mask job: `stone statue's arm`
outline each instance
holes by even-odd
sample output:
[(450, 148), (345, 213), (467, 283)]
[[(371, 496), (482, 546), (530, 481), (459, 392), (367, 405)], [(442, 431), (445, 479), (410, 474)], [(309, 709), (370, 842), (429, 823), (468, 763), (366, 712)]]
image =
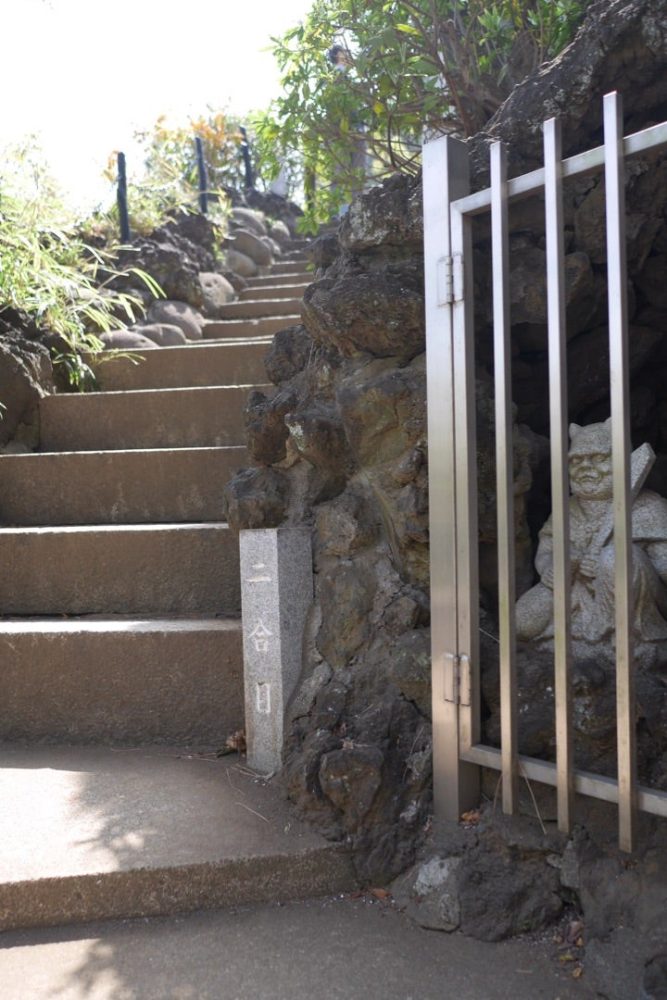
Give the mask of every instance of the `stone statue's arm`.
[(539, 535), (540, 539), (535, 559), (535, 567), (543, 584), (551, 589), (553, 586), (553, 543), (552, 520), (550, 516), (541, 530)]

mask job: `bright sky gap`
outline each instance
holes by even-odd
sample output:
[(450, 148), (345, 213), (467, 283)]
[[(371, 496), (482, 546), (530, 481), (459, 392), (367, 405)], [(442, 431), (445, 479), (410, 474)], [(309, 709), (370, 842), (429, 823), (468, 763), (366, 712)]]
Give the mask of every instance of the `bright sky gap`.
[(279, 91), (278, 71), (269, 48), (271, 35), (280, 34), (305, 17), (312, 0), (255, 0), (251, 3), (204, 0), (115, 0), (112, 6), (81, 0), (11, 0), (3, 12), (6, 41), (0, 66), (0, 84), (5, 97), (0, 115), (0, 148), (34, 134), (42, 147), (53, 172), (72, 206), (86, 208), (111, 193), (101, 174), (111, 150), (125, 149), (131, 161), (133, 131), (150, 127), (162, 112), (176, 125), (204, 112), (210, 106), (243, 116), (253, 109), (265, 107)]

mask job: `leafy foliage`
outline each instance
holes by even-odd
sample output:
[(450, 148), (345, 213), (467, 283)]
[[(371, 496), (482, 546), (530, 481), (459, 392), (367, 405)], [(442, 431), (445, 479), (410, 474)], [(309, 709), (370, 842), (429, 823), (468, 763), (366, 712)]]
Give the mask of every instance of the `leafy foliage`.
[[(239, 122), (223, 113), (210, 111), (184, 125), (170, 126), (163, 114), (151, 128), (134, 132), (140, 169), (131, 172), (127, 187), (130, 228), (133, 234), (148, 235), (163, 222), (166, 216), (176, 211), (198, 211), (198, 180), (195, 145), (195, 136), (203, 141), (208, 178), (209, 193), (214, 195), (209, 212), (213, 221), (223, 222), (227, 209), (227, 200), (224, 194), (224, 187), (242, 187), (243, 175), (240, 148), (242, 140)], [(86, 231), (96, 237), (107, 237), (118, 232), (118, 210), (114, 201), (110, 208), (97, 210), (85, 224)], [(112, 151), (104, 175), (115, 188), (117, 176), (117, 151)]]
[[(284, 93), (257, 122), (262, 158), (275, 176), (285, 161), (301, 160), (307, 202), (306, 223), (313, 229), (347, 201), (369, 171), (360, 165), (366, 152), (376, 174), (417, 170), (424, 125), (468, 136), (481, 129), (518, 81), (569, 43), (591, 0), (316, 0), (305, 21), (274, 41), (274, 52), (281, 70)], [(326, 53), (333, 44), (342, 50), (338, 68), (327, 62)]]
[(207, 113), (189, 121), (186, 126), (168, 127), (165, 116), (161, 116), (151, 130), (136, 133), (136, 137), (146, 151), (146, 169), (149, 174), (172, 176), (177, 173), (194, 188), (197, 184), (196, 162), (194, 138), (199, 137), (204, 145), (211, 190), (216, 190), (226, 186), (241, 187), (243, 182), (242, 162), (240, 148), (242, 141), (241, 125), (238, 121), (222, 112), (209, 109)]
[[(73, 388), (84, 389), (92, 375), (82, 356), (101, 349), (100, 333), (123, 325), (123, 318), (131, 323), (142, 308), (141, 300), (131, 295), (110, 290), (109, 284), (118, 274), (112, 264), (115, 246), (101, 252), (86, 244), (77, 232), (76, 222), (62, 206), (54, 187), (33, 146), (24, 146), (5, 159), (5, 173), (0, 175), (0, 318), (18, 314), (40, 330), (56, 335), (58, 345), (53, 361), (64, 366)], [(159, 287), (144, 273), (136, 270), (156, 296), (161, 294)]]

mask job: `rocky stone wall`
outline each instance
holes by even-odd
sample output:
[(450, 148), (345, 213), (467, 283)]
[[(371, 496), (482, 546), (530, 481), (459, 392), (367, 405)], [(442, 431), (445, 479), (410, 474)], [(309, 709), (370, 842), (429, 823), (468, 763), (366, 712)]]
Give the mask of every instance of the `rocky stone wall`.
[[(336, 235), (321, 238), (315, 247), (316, 278), (305, 294), (302, 325), (277, 334), (266, 369), (276, 390), (252, 395), (246, 416), (252, 465), (233, 481), (226, 496), (230, 522), (237, 528), (305, 524), (312, 526), (317, 596), (307, 636), (300, 689), (292, 705), (285, 772), (289, 797), (320, 829), (355, 846), (361, 876), (372, 882), (396, 873), (408, 863), (426, 827), (431, 807), (427, 448), (426, 440), (421, 192), (419, 180), (396, 176), (355, 202)], [(599, 143), (603, 93), (616, 88), (624, 93), (627, 132), (667, 119), (667, 0), (607, 0), (596, 4), (574, 43), (556, 60), (517, 88), (483, 134), (469, 141), (475, 187), (487, 182), (489, 140), (500, 137), (510, 143), (512, 173), (539, 165), (544, 117), (563, 116), (566, 154)], [(511, 215), (511, 285), (516, 409), (515, 481), (519, 496), (517, 530), (521, 588), (531, 585), (534, 538), (549, 509), (545, 438), (548, 428), (543, 204), (536, 198), (518, 205)], [(655, 153), (631, 161), (627, 188), (634, 432), (638, 440), (650, 440), (660, 455), (652, 486), (667, 494), (667, 423), (663, 416), (667, 353), (664, 265), (667, 261), (667, 160)], [(571, 418), (584, 424), (608, 416), (603, 181), (593, 176), (566, 185), (567, 285)], [(488, 229), (480, 222), (475, 235), (481, 556), (487, 633), (494, 635), (494, 486)], [(659, 780), (663, 722), (653, 711), (640, 723)], [(493, 687), (495, 655), (489, 639), (485, 692), (488, 733), (492, 733), (498, 709)], [(548, 725), (532, 749), (548, 755), (553, 741)], [(596, 677), (585, 675), (579, 689), (595, 704)], [(607, 732), (592, 752), (599, 761)], [(532, 682), (545, 687), (543, 670)], [(592, 738), (592, 708), (586, 739)]]
[[(131, 245), (118, 252), (117, 266), (121, 274), (110, 283), (113, 288), (131, 293), (143, 303), (146, 316), (139, 317), (132, 327), (102, 334), (100, 338), (105, 347), (142, 350), (163, 346), (174, 346), (202, 338), (203, 325), (207, 319), (224, 318), (225, 308), (247, 285), (246, 279), (256, 275), (281, 255), (283, 246), (291, 240), (293, 230), (277, 216), (270, 218), (258, 208), (249, 208), (244, 197), (237, 193), (224, 226), (201, 214), (182, 211), (175, 212), (148, 236), (135, 238)], [(258, 193), (253, 202), (266, 205), (279, 215), (281, 208), (290, 220), (292, 204), (277, 197), (261, 197)], [(165, 297), (155, 300), (154, 291), (146, 286), (140, 271), (147, 273), (160, 287)]]
[(284, 522), (312, 525), (318, 595), (309, 629), (302, 682), (291, 711), (286, 770), (290, 797), (332, 837), (348, 837), (357, 848), (362, 868), (369, 878), (406, 866), (430, 809), (430, 773), (427, 491), (421, 205), (419, 184), (399, 177), (352, 211), (337, 237), (322, 237), (315, 250), (319, 278), (305, 291), (304, 325), (277, 334), (266, 366), (276, 392), (252, 394), (247, 411), (248, 445), (255, 464), (232, 483), (228, 493), (229, 521), (237, 527), (261, 527)]
[(522, 816), (504, 818), (492, 786), (483, 807), (465, 814), (461, 824), (444, 824), (427, 838), (419, 862), (391, 885), (394, 902), (421, 926), (447, 933), (456, 930), (480, 940), (497, 941), (519, 934), (537, 935), (551, 947), (554, 964), (567, 976), (582, 980), (582, 996), (594, 996), (604, 1000), (662, 1000), (667, 994), (667, 866), (664, 823), (643, 815), (639, 825), (639, 849), (631, 857), (619, 851), (616, 842), (616, 810), (609, 804), (587, 799), (576, 800), (577, 823), (570, 837), (557, 832), (555, 796), (548, 790), (521, 782)]
[(40, 344), (25, 340), (21, 332), (6, 330), (0, 334), (0, 451), (15, 452), (29, 451), (37, 447), (39, 440), (39, 398), (54, 390), (53, 371), (48, 350)]

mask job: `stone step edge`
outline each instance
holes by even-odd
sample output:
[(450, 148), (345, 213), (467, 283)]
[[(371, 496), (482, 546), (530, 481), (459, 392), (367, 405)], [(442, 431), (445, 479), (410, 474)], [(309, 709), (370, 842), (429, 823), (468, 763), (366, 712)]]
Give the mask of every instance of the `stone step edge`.
[[(288, 329), (294, 326), (302, 325), (302, 321), (301, 317), (294, 318), (292, 317), (287, 317), (296, 321), (291, 322), (282, 327), (281, 330), (275, 332), (280, 332), (284, 329)], [(206, 342), (212, 345), (216, 345), (225, 341), (225, 338), (208, 337)], [(254, 386), (249, 387), (251, 388), (258, 388), (262, 389), (266, 388), (266, 383)]]
[[(225, 390), (252, 389), (257, 388), (262, 389), (271, 387), (269, 383), (248, 383), (225, 385), (186, 386), (152, 388), (142, 389), (105, 390), (87, 394), (73, 393), (53, 393), (48, 396), (49, 400), (68, 400), (73, 399), (79, 401), (85, 399), (97, 399), (124, 394), (136, 396), (151, 394), (176, 393), (198, 393)], [(216, 346), (218, 342), (212, 339), (206, 346)]]
[(263, 278), (270, 277), (276, 279), (281, 279), (286, 278), (290, 279), (297, 278), (301, 281), (306, 280), (312, 282), (316, 280), (315, 271), (303, 269), (293, 270), (288, 271), (286, 270), (271, 271), (264, 274), (260, 274), (255, 277)]
[(157, 532), (194, 531), (230, 530), (227, 522), (222, 521), (208, 522), (156, 522), (136, 524), (96, 524), (52, 526), (0, 527), (0, 539), (10, 534), (33, 535), (37, 537), (48, 534), (58, 533), (62, 534), (87, 533)]
[(111, 615), (107, 616), (93, 615), (82, 615), (66, 618), (53, 616), (0, 618), (0, 637), (24, 635), (29, 636), (43, 635), (47, 636), (86, 633), (101, 634), (133, 633), (137, 634), (215, 631), (225, 632), (240, 631), (242, 627), (241, 618), (228, 615), (213, 617), (209, 615), (196, 616), (176, 615), (170, 616), (159, 615), (153, 616)]
[(120, 871), (54, 876), (13, 883), (0, 884), (0, 931), (83, 923), (95, 920), (158, 916), (229, 907), (253, 903), (280, 902), (352, 891), (358, 888), (349, 852), (337, 845), (326, 845), (291, 854), (272, 854), (171, 867), (139, 868)]
[[(263, 306), (270, 307), (275, 304), (282, 305), (292, 303), (301, 303), (302, 296), (294, 296), (293, 300), (288, 297), (282, 298), (263, 298), (253, 299), (249, 298), (239, 299), (232, 302), (226, 303), (224, 308), (231, 306), (237, 307), (241, 306), (245, 307), (251, 305), (256, 305), (260, 304)], [(208, 322), (213, 321), (219, 321), (225, 317), (222, 317), (216, 320), (207, 320)], [(256, 288), (248, 289), (254, 291)], [(253, 319), (258, 317), (249, 317)]]
[[(163, 457), (172, 454), (178, 454), (194, 452), (201, 453), (205, 452), (216, 453), (221, 451), (230, 452), (247, 452), (246, 444), (237, 445), (213, 445), (154, 448), (120, 449), (84, 449), (72, 451), (34, 452), (0, 454), (0, 462), (11, 460), (15, 461), (20, 460), (54, 459), (59, 457), (103, 455), (111, 456), (144, 455), (159, 455)], [(0, 498), (3, 485), (0, 482)]]
[[(242, 300), (225, 305), (223, 315), (219, 318), (210, 322), (224, 322), (228, 320), (280, 319), (284, 316), (292, 316), (297, 315), (303, 298), (299, 297), (295, 299), (268, 299)], [(283, 312), (275, 306), (280, 303), (290, 310)]]
[(67, 451), (11, 453), (0, 453), (0, 462), (44, 458), (52, 459), (62, 456), (79, 456), (102, 455), (116, 456), (135, 455), (157, 455), (164, 456), (172, 453), (179, 454), (189, 452), (206, 452), (217, 453), (221, 451), (247, 451), (246, 445), (240, 444), (238, 445), (212, 445), (190, 446), (160, 448), (114, 449), (94, 449)]
[[(239, 293), (259, 288), (270, 289), (281, 289), (281, 290), (293, 288), (300, 289), (306, 286), (312, 282), (310, 274), (296, 273), (292, 275), (288, 273), (284, 274), (257, 276), (261, 278), (260, 283), (250, 284), (255, 279), (247, 279), (248, 282), (245, 288), (241, 289)], [(268, 282), (270, 278), (276, 279), (272, 283)], [(288, 280), (282, 281), (277, 279), (286, 278)], [(289, 280), (290, 278), (294, 278), (294, 280)]]
[[(108, 349), (97, 353), (85, 355), (85, 360), (89, 363), (97, 362), (99, 366), (110, 363), (114, 360), (126, 360), (128, 351), (119, 349)], [(255, 336), (232, 338), (226, 338), (224, 346), (232, 347), (262, 345), (270, 342), (271, 334), (259, 334)], [(176, 345), (163, 346), (158, 348), (160, 353), (179, 351), (189, 348), (211, 347), (211, 345), (202, 339), (199, 339)], [(142, 362), (152, 355), (152, 348), (148, 355), (142, 355)], [(72, 393), (62, 393), (68, 395)]]
[(296, 269), (291, 271), (266, 271), (252, 276), (246, 279), (247, 283), (246, 287), (256, 287), (256, 282), (263, 283), (268, 283), (269, 279), (274, 279), (274, 283), (281, 285), (291, 283), (290, 279), (295, 278), (299, 279), (299, 283), (304, 279), (310, 279), (315, 280), (315, 272), (311, 270), (301, 269)]
[[(294, 300), (300, 302), (303, 300), (303, 294), (309, 285), (305, 283), (301, 285), (294, 285), (284, 286), (285, 291), (291, 293), (282, 297), (274, 294), (281, 290), (281, 286), (258, 285), (245, 289), (241, 297), (230, 304), (245, 304), (250, 303)], [(256, 294), (264, 289), (272, 294), (265, 297), (251, 298), (245, 294), (250, 293)]]
[(244, 324), (255, 325), (259, 325), (264, 321), (272, 319), (282, 322), (290, 319), (294, 319), (300, 322), (301, 318), (300, 314), (296, 313), (286, 314), (270, 315), (258, 317), (222, 319), (216, 319), (206, 320), (202, 328), (204, 340), (206, 337), (206, 330), (212, 326), (230, 327)]

